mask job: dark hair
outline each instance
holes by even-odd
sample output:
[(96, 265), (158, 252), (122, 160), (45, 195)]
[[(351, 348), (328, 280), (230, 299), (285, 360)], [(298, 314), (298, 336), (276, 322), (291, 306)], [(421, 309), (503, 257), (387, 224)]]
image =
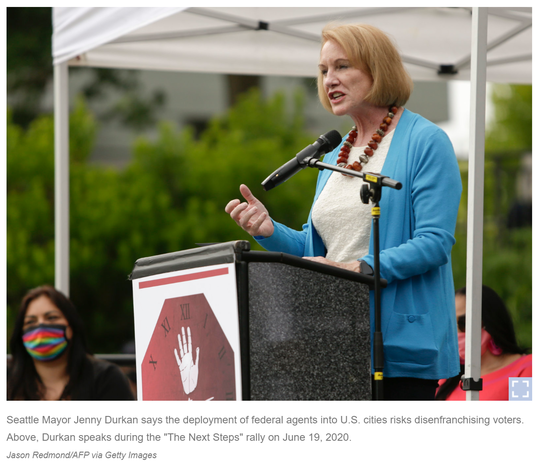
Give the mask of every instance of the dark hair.
[[(500, 296), (490, 287), (483, 285), (482, 290), (482, 318), (483, 326), (492, 337), (495, 344), (502, 349), (503, 354), (524, 354), (528, 349), (518, 346), (511, 315), (504, 302)], [(456, 293), (465, 295), (465, 286)]]
[[(482, 324), (485, 329), (491, 336), (495, 344), (502, 349), (502, 354), (523, 354), (529, 350), (518, 345), (514, 329), (512, 318), (510, 313), (501, 297), (491, 288), (482, 284)], [(461, 366), (460, 374), (445, 381), (437, 393), (436, 399), (444, 400), (449, 396), (458, 385), (464, 372), (464, 366)], [(456, 291), (456, 295), (466, 296), (466, 286)]]
[(8, 400), (37, 400), (41, 399), (43, 387), (40, 377), (35, 368), (33, 360), (24, 347), (22, 339), (24, 321), (28, 307), (32, 301), (41, 296), (47, 296), (62, 313), (68, 322), (73, 332), (69, 347), (67, 372), (69, 376), (69, 381), (64, 390), (60, 399), (77, 399), (79, 390), (78, 383), (86, 366), (87, 354), (83, 323), (73, 303), (62, 293), (50, 285), (44, 285), (29, 291), (23, 298), (15, 322), (10, 341), (10, 347), (12, 358), (9, 368), (8, 387)]

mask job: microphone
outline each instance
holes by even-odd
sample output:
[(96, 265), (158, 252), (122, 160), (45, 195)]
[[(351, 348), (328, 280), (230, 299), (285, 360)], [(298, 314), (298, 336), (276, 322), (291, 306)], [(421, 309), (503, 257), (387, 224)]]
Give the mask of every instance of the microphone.
[(275, 171), (261, 183), (265, 192), (281, 184), (293, 176), (302, 169), (306, 167), (309, 161), (314, 158), (319, 159), (323, 153), (325, 154), (335, 149), (341, 143), (342, 137), (339, 132), (335, 130), (331, 130), (325, 134), (320, 136), (314, 143), (308, 146), (298, 153), (295, 157)]

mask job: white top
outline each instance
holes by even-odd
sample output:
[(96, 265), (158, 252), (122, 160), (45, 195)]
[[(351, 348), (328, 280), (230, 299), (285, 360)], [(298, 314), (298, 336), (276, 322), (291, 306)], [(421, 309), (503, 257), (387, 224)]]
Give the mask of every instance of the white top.
[[(333, 172), (329, 178), (323, 190), (314, 204), (312, 215), (313, 224), (323, 241), (327, 250), (326, 259), (338, 262), (350, 262), (358, 259), (368, 254), (371, 228), (371, 204), (363, 204), (360, 198), (360, 189), (364, 182), (361, 178), (344, 176), (338, 172)], [(367, 164), (363, 165), (362, 172), (380, 173), (387, 155), (394, 132), (393, 129), (384, 137)], [(364, 147), (352, 147), (348, 163), (352, 164), (355, 160), (359, 160), (359, 156), (364, 153)]]

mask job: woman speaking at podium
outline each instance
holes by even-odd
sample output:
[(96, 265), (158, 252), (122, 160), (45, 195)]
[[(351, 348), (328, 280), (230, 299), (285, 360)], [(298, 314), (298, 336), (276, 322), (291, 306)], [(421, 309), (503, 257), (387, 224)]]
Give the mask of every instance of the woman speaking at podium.
[[(319, 97), (324, 107), (334, 115), (351, 117), (353, 126), (340, 145), (323, 159), (325, 163), (339, 165), (355, 170), (382, 174), (402, 183), (402, 190), (384, 189), (380, 203), (380, 274), (388, 283), (381, 296), (381, 327), (384, 343), (384, 400), (433, 399), (440, 379), (454, 376), (460, 371), (455, 323), (454, 290), (450, 256), (461, 192), (461, 179), (454, 150), (446, 134), (434, 124), (403, 107), (412, 93), (412, 82), (393, 43), (381, 30), (369, 25), (330, 25), (323, 29), (318, 78)], [(314, 202), (306, 224), (300, 232), (272, 220), (264, 205), (243, 185), (239, 188), (246, 201), (231, 200), (225, 209), (237, 223), (267, 250), (287, 253), (358, 272), (368, 273), (374, 266), (370, 206), (362, 203), (359, 196), (362, 179), (323, 169), (318, 178)], [(374, 306), (371, 298), (371, 322), (374, 318)]]

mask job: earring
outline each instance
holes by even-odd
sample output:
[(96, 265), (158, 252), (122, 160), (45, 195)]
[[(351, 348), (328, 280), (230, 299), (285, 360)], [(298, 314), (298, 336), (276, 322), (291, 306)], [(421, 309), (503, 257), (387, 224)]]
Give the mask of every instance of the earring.
[(489, 349), (492, 354), (496, 356), (498, 356), (502, 354), (502, 348), (495, 344), (493, 337), (489, 342)]

